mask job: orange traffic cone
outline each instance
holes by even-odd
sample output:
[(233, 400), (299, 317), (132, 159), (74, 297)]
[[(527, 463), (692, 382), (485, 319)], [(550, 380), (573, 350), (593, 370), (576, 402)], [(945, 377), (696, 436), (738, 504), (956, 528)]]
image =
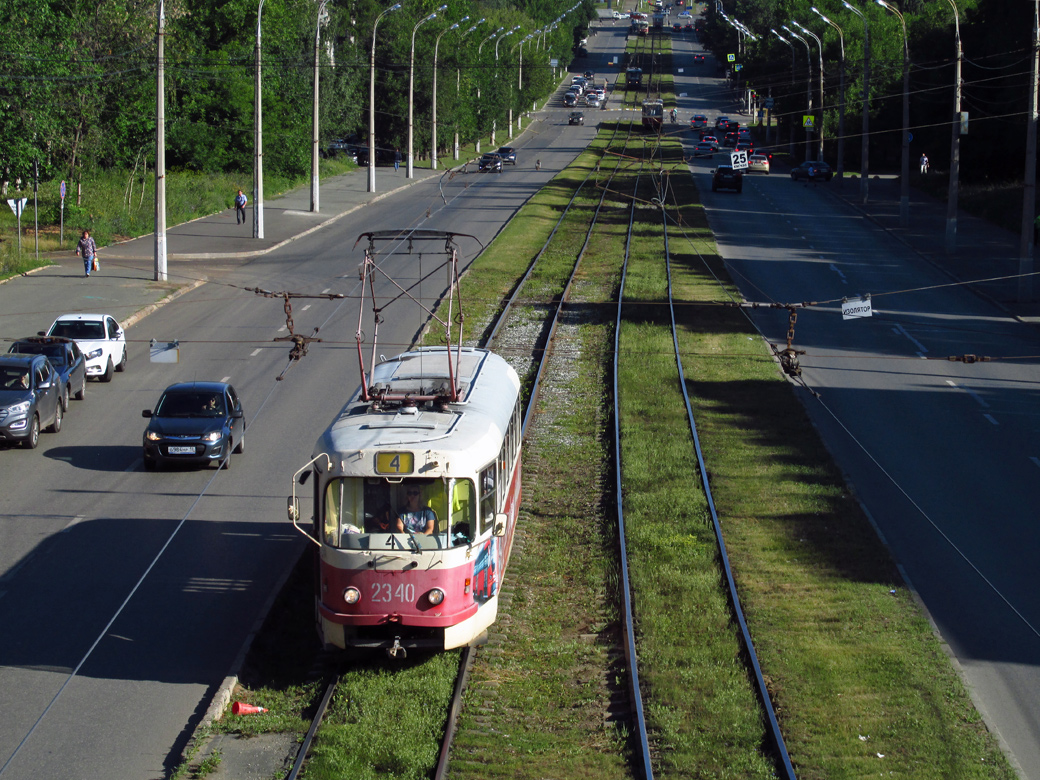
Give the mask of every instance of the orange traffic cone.
[(232, 706), (232, 714), (236, 715), (255, 714), (263, 713), (269, 711), (265, 708), (242, 702), (235, 702)]

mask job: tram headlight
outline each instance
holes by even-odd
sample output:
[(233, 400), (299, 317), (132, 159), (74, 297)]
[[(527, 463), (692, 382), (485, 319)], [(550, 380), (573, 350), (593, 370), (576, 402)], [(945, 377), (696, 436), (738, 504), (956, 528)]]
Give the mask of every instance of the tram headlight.
[(435, 606), (439, 605), (443, 602), (445, 594), (440, 588), (432, 588), (427, 595), (428, 601)]
[(352, 586), (346, 588), (343, 592), (343, 598), (346, 603), (352, 605), (358, 603), (361, 597), (360, 591)]

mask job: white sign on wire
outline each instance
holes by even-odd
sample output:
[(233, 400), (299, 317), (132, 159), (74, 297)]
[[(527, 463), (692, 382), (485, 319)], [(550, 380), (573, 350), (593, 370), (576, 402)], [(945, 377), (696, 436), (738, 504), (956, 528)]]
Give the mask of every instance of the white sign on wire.
[(845, 299), (842, 302), (842, 310), (843, 320), (870, 317), (872, 316), (872, 310), (871, 297), (868, 295), (859, 298)]
[(746, 150), (741, 150), (739, 151), (734, 151), (730, 153), (732, 167), (736, 170), (748, 169), (748, 154)]

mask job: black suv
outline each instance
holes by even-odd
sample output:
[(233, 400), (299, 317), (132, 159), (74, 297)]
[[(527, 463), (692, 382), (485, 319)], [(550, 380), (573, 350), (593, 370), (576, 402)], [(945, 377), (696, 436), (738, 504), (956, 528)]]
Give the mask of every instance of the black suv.
[(743, 175), (741, 171), (735, 169), (730, 165), (720, 165), (712, 172), (712, 191), (714, 192), (724, 188), (729, 189), (733, 189), (740, 193), (742, 192), (742, 183)]
[(582, 112), (573, 112), (569, 114), (568, 123), (570, 125), (584, 125), (584, 116)]
[(68, 411), (70, 394), (78, 400), (83, 400), (85, 396), (86, 382), (86, 361), (74, 339), (55, 336), (32, 336), (17, 340), (8, 351), (12, 353), (45, 355), (60, 377), (61, 383), (61, 394), (63, 411)]
[(33, 449), (37, 446), (41, 429), (46, 426), (55, 433), (60, 431), (63, 418), (60, 380), (47, 358), (42, 355), (9, 354), (0, 356), (0, 440), (20, 442), (24, 448)]

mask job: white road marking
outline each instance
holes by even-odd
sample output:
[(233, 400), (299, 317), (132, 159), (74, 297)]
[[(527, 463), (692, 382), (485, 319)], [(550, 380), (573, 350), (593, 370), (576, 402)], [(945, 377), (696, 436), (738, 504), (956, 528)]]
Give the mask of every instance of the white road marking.
[(260, 354), (262, 350), (261, 348), (256, 348), (250, 355), (250, 357), (256, 356), (256, 355)]

